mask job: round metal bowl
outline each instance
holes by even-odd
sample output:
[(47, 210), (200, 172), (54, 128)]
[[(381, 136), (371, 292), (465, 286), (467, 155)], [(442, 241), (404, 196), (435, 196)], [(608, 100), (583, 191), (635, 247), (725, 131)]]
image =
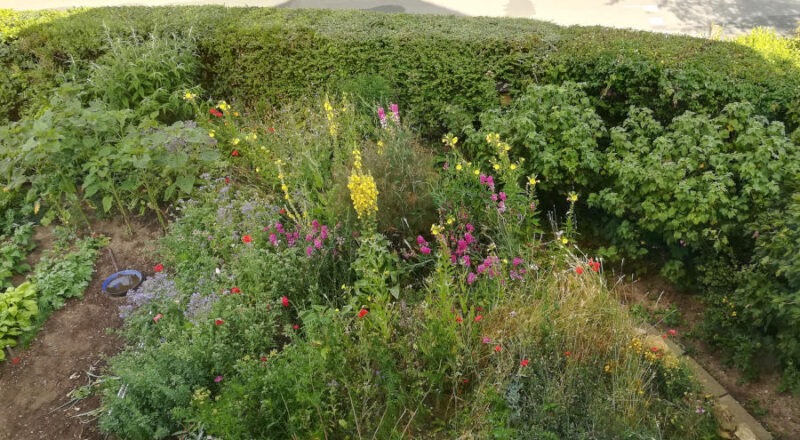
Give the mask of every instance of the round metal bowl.
[(139, 271), (133, 270), (124, 270), (113, 274), (104, 280), (102, 284), (102, 291), (110, 296), (117, 297), (125, 296), (128, 291), (139, 286), (143, 280), (143, 276)]

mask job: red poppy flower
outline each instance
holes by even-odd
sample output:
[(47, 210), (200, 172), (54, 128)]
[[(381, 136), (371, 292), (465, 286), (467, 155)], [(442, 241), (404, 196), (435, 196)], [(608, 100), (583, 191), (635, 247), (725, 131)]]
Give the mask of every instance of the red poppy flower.
[(654, 346), (655, 347), (651, 347), (651, 351), (654, 353), (658, 353), (659, 352), (659, 348)]
[(157, 264), (156, 264), (153, 269), (156, 273), (162, 272), (164, 268), (163, 264), (159, 264), (161, 263)]
[(223, 319), (219, 319), (219, 318), (214, 321), (217, 326), (218, 326), (222, 325), (225, 321)]
[(474, 319), (475, 322), (480, 322), (482, 319), (482, 315), (477, 315)]
[(286, 210), (283, 208), (282, 207), (279, 211), (279, 214), (284, 215), (286, 214)]
[(241, 292), (240, 288), (239, 288), (235, 286), (235, 287), (232, 288), (231, 291), (232, 294), (240, 294)]
[(578, 266), (575, 270), (578, 275), (581, 275), (584, 271), (584, 269), (582, 267)]
[(358, 316), (359, 318), (363, 318), (370, 312), (366, 309), (363, 309), (363, 308), (359, 311)]
[(157, 323), (162, 317), (163, 319), (163, 314), (159, 313), (153, 317), (153, 321)]
[(20, 357), (15, 357), (11, 359), (12, 364), (17, 365), (15, 364), (19, 364), (21, 360)]
[(461, 316), (457, 316), (456, 318), (456, 322), (459, 323), (460, 323), (464, 320), (463, 319)]
[(565, 351), (564, 353), (565, 357), (569, 357), (571, 356), (571, 352), (569, 351)]
[(523, 367), (527, 367), (529, 363), (529, 360), (527, 359), (522, 359), (520, 362), (520, 366)]
[(215, 108), (211, 108), (210, 110), (209, 108), (209, 113), (214, 116), (219, 118), (220, 117), (224, 116), (223, 115), (221, 111)]
[(494, 351), (496, 352), (500, 352), (502, 349), (503, 348), (499, 345), (497, 345), (494, 347)]
[(265, 356), (261, 356), (260, 358), (261, 362), (265, 362), (267, 361), (267, 357)]
[(251, 243), (252, 242), (252, 238), (250, 235), (246, 235), (242, 237), (242, 241), (247, 244)]
[(231, 153), (231, 156), (236, 157), (240, 156), (239, 155), (239, 154), (238, 150), (234, 149)]
[(285, 307), (289, 307), (289, 301), (288, 297), (284, 296), (281, 297), (281, 302), (284, 308)]
[(294, 326), (293, 324), (293, 329), (296, 330), (298, 330), (300, 328), (299, 325), (295, 324)]
[(225, 184), (230, 184), (231, 181), (230, 177), (226, 177), (224, 178)]
[(668, 333), (671, 336), (675, 336), (677, 335), (677, 331), (674, 329), (670, 329), (669, 328)]

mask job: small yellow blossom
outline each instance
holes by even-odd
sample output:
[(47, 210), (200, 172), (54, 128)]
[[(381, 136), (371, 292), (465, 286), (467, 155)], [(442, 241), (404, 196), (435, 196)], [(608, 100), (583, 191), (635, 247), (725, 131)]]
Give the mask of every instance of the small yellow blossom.
[(218, 105), (217, 107), (221, 110), (225, 112), (227, 112), (231, 108), (229, 104), (226, 103), (226, 101), (219, 101)]
[(535, 175), (533, 175), (528, 177), (528, 185), (532, 186), (532, 187), (536, 185), (536, 184), (540, 182), (540, 180), (537, 180)]
[(443, 233), (444, 231), (444, 227), (441, 227), (443, 226), (437, 224), (433, 224), (431, 227), (431, 231), (432, 235), (437, 236)]
[(568, 194), (567, 201), (574, 203), (578, 201), (578, 194), (573, 191), (572, 191)]
[(214, 138), (215, 136), (215, 132), (216, 131), (212, 130), (210, 131), (209, 131), (208, 135), (210, 136), (208, 137)]
[(452, 216), (448, 216), (447, 220), (446, 218), (446, 223), (447, 225), (451, 225), (454, 224), (455, 220)]
[(511, 164), (509, 167), (512, 171), (517, 169), (517, 165), (515, 164)]
[(184, 95), (184, 99), (188, 101), (194, 101), (197, 95), (189, 91), (186, 91)]
[(568, 244), (569, 240), (565, 237), (562, 237), (561, 239), (561, 243), (564, 245)]
[(472, 172), (477, 176), (479, 176), (481, 174), (480, 169), (476, 169)]
[(240, 139), (238, 138), (234, 138), (231, 142), (234, 146), (238, 145), (240, 143)]
[(455, 168), (456, 168), (457, 171), (461, 171), (463, 167), (462, 166), (461, 164), (457, 164)]
[(239, 117), (240, 115), (238, 111), (234, 111), (233, 114), (234, 117)]

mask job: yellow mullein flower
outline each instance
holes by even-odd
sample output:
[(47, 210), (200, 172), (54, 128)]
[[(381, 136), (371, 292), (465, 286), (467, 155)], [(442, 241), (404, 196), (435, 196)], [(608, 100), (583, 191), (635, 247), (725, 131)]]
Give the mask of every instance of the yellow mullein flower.
[(378, 211), (377, 201), (378, 191), (373, 177), (368, 174), (364, 174), (359, 171), (354, 170), (348, 180), (348, 189), (350, 190), (352, 203), (359, 219), (368, 218)]

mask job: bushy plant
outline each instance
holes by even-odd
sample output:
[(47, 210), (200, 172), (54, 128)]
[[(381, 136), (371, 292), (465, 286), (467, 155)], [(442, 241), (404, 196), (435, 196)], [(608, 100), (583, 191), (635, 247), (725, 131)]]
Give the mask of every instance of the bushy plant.
[(26, 282), (16, 287), (9, 287), (4, 293), (0, 294), (0, 348), (0, 361), (5, 360), (5, 347), (9, 346), (12, 347), (16, 346), (18, 336), (31, 329), (34, 321), (38, 313), (38, 308), (36, 302), (36, 285)]

